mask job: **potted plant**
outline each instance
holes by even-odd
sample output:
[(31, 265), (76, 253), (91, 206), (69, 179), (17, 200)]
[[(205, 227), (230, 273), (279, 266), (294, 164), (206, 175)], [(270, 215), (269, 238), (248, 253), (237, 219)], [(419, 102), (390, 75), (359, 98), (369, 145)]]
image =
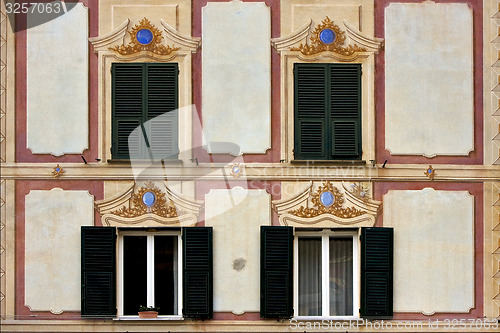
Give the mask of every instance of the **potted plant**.
[(157, 318), (158, 313), (159, 309), (158, 307), (146, 306), (144, 306), (140, 305), (138, 313), (140, 319), (141, 318), (146, 319), (150, 319)]

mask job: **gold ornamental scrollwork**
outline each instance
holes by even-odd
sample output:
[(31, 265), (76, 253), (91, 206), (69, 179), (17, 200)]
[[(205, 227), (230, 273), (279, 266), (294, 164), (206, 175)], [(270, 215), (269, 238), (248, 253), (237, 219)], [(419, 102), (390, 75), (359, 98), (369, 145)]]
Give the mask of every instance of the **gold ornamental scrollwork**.
[[(344, 201), (344, 194), (341, 192), (328, 181), (311, 194), (311, 201), (313, 205), (311, 208), (302, 206), (297, 209), (287, 212), (298, 217), (309, 218), (318, 216), (324, 214), (330, 214), (342, 218), (353, 218), (365, 214), (366, 212), (357, 209), (353, 207), (343, 207)], [(333, 202), (330, 205), (326, 205), (322, 202), (321, 197), (325, 192)]]
[[(122, 55), (128, 55), (136, 53), (143, 51), (147, 51), (159, 55), (168, 55), (174, 51), (181, 49), (178, 47), (170, 46), (161, 44), (162, 38), (162, 32), (155, 26), (146, 18), (144, 18), (137, 24), (128, 32), (131, 38), (131, 40), (128, 45), (122, 45), (109, 48), (109, 49), (117, 52)], [(140, 43), (137, 38), (137, 33), (142, 30), (148, 30), (152, 33), (152, 38), (150, 42), (146, 44)]]
[[(301, 44), (297, 47), (291, 47), (290, 51), (299, 51), (305, 55), (311, 55), (326, 51), (334, 52), (346, 56), (350, 56), (357, 52), (363, 52), (367, 50), (355, 44), (344, 47), (345, 38), (345, 32), (341, 30), (339, 26), (335, 24), (327, 17), (311, 32), (310, 43)], [(325, 43), (321, 40), (320, 35), (322, 31), (330, 29), (334, 34), (334, 40), (330, 43)]]
[[(151, 182), (146, 182), (144, 186), (140, 188), (137, 192), (132, 195), (130, 208), (123, 207), (115, 211), (110, 212), (111, 214), (127, 218), (131, 218), (140, 216), (150, 212), (162, 217), (169, 218), (178, 217), (178, 213), (175, 207), (169, 206), (163, 192)], [(149, 191), (155, 200), (149, 205), (148, 205), (143, 201), (144, 195)]]

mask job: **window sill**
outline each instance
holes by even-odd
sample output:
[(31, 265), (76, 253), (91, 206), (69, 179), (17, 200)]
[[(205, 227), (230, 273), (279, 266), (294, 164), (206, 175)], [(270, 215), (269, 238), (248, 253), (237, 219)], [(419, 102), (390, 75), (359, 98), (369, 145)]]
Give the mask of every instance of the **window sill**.
[(116, 320), (121, 321), (121, 320), (125, 321), (136, 320), (145, 321), (143, 320), (150, 321), (168, 321), (183, 320), (185, 319), (181, 316), (159, 316), (155, 318), (139, 318), (139, 316), (120, 316), (116, 318), (113, 319)]
[(339, 321), (343, 321), (347, 320), (351, 321), (360, 319), (360, 317), (356, 316), (296, 316), (292, 317), (296, 320), (301, 321), (319, 321), (326, 320)]
[(108, 158), (107, 163), (114, 164), (131, 164), (132, 162), (140, 164), (146, 164), (150, 165), (158, 163), (160, 163), (172, 165), (177, 164), (182, 165), (183, 161), (179, 159), (170, 159), (160, 160), (140, 159), (133, 160), (127, 159), (109, 159)]
[(338, 165), (342, 166), (351, 165), (357, 165), (362, 166), (367, 164), (366, 161), (362, 160), (292, 160), (291, 163), (294, 164), (319, 164)]

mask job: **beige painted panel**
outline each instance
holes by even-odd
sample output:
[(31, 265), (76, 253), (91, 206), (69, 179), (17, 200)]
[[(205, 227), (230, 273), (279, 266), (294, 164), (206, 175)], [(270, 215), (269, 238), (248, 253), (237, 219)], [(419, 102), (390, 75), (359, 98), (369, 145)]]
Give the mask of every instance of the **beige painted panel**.
[(270, 195), (264, 190), (249, 190), (238, 187), (229, 190), (221, 189), (212, 190), (205, 196), (206, 226), (213, 226), (214, 238), (214, 311), (231, 312), (238, 314), (245, 312), (260, 310), (260, 226), (265, 225), (270, 225), (271, 219), (271, 207)]
[[(235, 1), (231, 2), (209, 3), (202, 9), (202, 39), (203, 43), (202, 68), (203, 127), (207, 143), (218, 142), (226, 142), (238, 144), (242, 153), (265, 153), (271, 146), (271, 49), (270, 45), (271, 31), (270, 9), (263, 2), (253, 3)], [(218, 149), (209, 145), (208, 151), (212, 153), (229, 153), (228, 149)]]
[(437, 312), (454, 312), (467, 313), (474, 305), (474, 198), (466, 191), (439, 191), (429, 188), (417, 191), (390, 191), (384, 197), (384, 225), (394, 227), (394, 312), (422, 312), (426, 314)]
[(437, 155), (466, 155), (474, 149), (473, 86), (473, 10), (466, 4), (425, 2), (417, 4), (391, 4), (385, 10), (385, 139), (385, 146), (393, 155), (422, 155), (431, 157)]
[[(160, 19), (164, 20), (170, 25), (185, 34), (191, 35), (191, 0), (141, 0), (140, 2), (136, 0), (99, 0), (99, 35), (107, 34), (120, 25), (127, 19), (131, 21), (129, 28), (136, 24), (145, 17), (161, 31)], [(128, 42), (128, 34), (125, 41)], [(164, 32), (162, 37), (166, 38)]]
[(327, 16), (343, 29), (344, 29), (343, 23), (344, 19), (364, 33), (370, 35), (374, 35), (374, 4), (373, 0), (361, 0), (357, 1), (347, 0), (341, 2), (328, 0), (281, 0), (281, 36), (289, 34), (295, 31), (306, 23), (312, 20), (314, 26), (322, 22)]
[[(51, 154), (57, 156), (70, 153), (79, 154), (88, 148), (89, 133), (88, 122), (88, 10), (83, 4), (79, 3), (73, 9), (53, 20), (27, 30), (27, 147), (35, 154)], [(28, 21), (31, 19), (28, 13)]]
[(81, 296), (80, 271), (80, 251), (80, 226), (92, 226), (94, 219), (93, 196), (87, 191), (66, 191), (59, 188), (55, 188), (49, 191), (43, 190), (32, 190), (25, 198), (25, 304), (33, 311), (50, 311), (54, 313), (60, 313), (64, 311), (80, 311)]
[(360, 16), (361, 6), (354, 4), (350, 5), (336, 4), (296, 4), (292, 6), (292, 16), (293, 24), (292, 24), (294, 31), (300, 28), (312, 18), (314, 25), (321, 23), (327, 16), (336, 24), (343, 27), (342, 22), (346, 20), (358, 29), (360, 25)]

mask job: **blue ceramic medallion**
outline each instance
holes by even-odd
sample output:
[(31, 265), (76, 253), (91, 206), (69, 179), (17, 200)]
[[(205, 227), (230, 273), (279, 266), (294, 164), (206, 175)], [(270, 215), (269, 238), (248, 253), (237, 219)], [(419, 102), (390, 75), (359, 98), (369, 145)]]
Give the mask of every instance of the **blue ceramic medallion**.
[(332, 205), (333, 204), (335, 200), (334, 196), (332, 192), (327, 191), (322, 193), (321, 192), (320, 199), (321, 203), (325, 206), (327, 207)]
[(148, 29), (141, 29), (136, 33), (136, 37), (137, 41), (141, 44), (146, 45), (151, 43), (153, 39), (153, 33)]
[(240, 171), (240, 170), (239, 166), (234, 166), (233, 165), (232, 170), (234, 174), (238, 174)]
[(142, 199), (143, 203), (147, 206), (150, 207), (155, 203), (156, 199), (156, 197), (154, 193), (150, 191), (143, 193)]
[(331, 29), (324, 29), (320, 32), (319, 37), (320, 41), (325, 44), (330, 44), (334, 42), (336, 38), (336, 36), (335, 32)]

